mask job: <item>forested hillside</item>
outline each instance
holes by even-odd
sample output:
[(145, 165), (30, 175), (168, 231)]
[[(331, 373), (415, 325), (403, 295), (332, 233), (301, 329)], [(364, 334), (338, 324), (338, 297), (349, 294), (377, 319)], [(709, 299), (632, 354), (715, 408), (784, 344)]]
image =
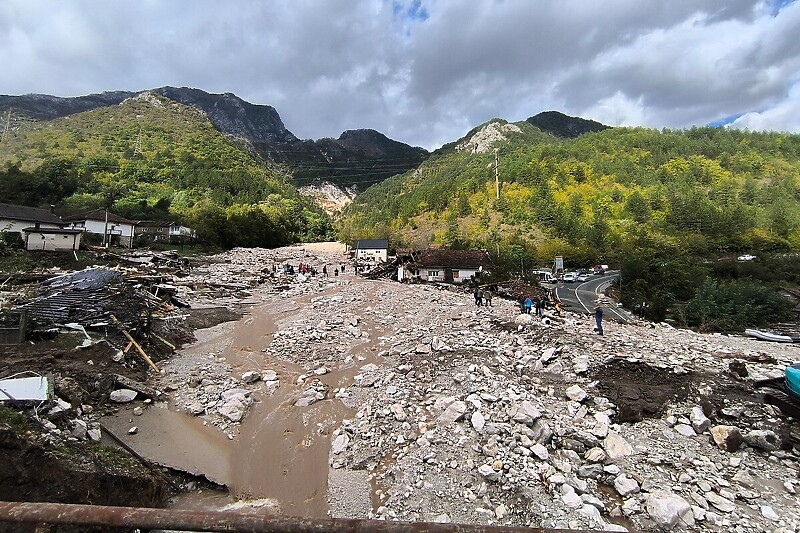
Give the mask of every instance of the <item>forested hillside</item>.
[[(388, 180), (361, 194), (345, 212), (340, 227), (347, 236), (368, 238), (389, 237), (394, 243), (420, 246), (430, 242), (448, 246), (486, 248), (508, 264), (551, 264), (555, 255), (563, 255), (568, 265), (581, 266), (602, 262), (626, 266), (629, 284), (622, 299), (658, 301), (656, 310), (662, 317), (672, 301), (690, 301), (720, 258), (746, 252), (775, 259), (778, 252), (796, 252), (800, 246), (800, 135), (746, 132), (711, 128), (695, 128), (685, 131), (660, 131), (638, 128), (613, 128), (568, 139), (544, 134), (527, 121), (515, 124), (494, 121), (438, 151), (415, 171)], [(506, 127), (503, 137), (484, 135), (492, 143), (480, 143), (480, 133)], [(499, 162), (500, 195), (497, 199), (495, 187), (495, 148)], [(730, 278), (739, 277), (739, 270), (725, 274)]]
[(0, 145), (0, 202), (37, 206), (56, 204), (60, 210), (71, 211), (109, 206), (120, 215), (136, 219), (179, 217), (196, 228), (200, 237), (211, 244), (223, 246), (247, 245), (275, 246), (297, 241), (328, 237), (331, 227), (328, 218), (308, 200), (301, 197), (288, 181), (286, 172), (276, 166), (265, 166), (233, 144), (212, 125), (203, 113), (160, 96), (144, 93), (119, 104), (28, 126), (8, 135)]

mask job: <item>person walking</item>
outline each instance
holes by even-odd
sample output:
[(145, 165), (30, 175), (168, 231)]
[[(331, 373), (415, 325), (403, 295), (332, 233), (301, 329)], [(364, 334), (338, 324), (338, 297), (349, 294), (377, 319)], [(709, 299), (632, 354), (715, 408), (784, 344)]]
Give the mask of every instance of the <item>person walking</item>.
[(476, 286), (474, 293), (475, 302), (476, 306), (481, 306), (482, 304), (482, 300), (483, 296), (482, 292), (480, 288)]
[(603, 315), (603, 309), (599, 302), (597, 302), (594, 308), (594, 314), (596, 322), (596, 328), (598, 335), (603, 335), (602, 321)]
[(491, 288), (488, 288), (483, 294), (483, 301), (484, 305), (488, 306), (492, 306), (492, 298), (493, 296)]

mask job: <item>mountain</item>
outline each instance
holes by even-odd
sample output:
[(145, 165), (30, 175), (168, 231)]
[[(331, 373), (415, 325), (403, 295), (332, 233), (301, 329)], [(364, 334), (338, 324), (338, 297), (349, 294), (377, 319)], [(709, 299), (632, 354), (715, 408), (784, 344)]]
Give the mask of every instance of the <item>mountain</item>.
[(567, 138), (575, 138), (586, 133), (598, 132), (611, 128), (598, 122), (577, 117), (572, 117), (556, 111), (547, 111), (528, 118), (526, 121), (543, 131), (550, 133), (558, 137)]
[(224, 135), (210, 122), (207, 114), (152, 92), (144, 92), (111, 106), (106, 106), (52, 120), (32, 123), (16, 130), (0, 143), (0, 202), (34, 205), (56, 204), (63, 211), (113, 207), (114, 211), (128, 218), (184, 219), (197, 229), (199, 235), (210, 243), (222, 246), (275, 246), (308, 239), (329, 237), (330, 222), (322, 212), (297, 192), (284, 168), (260, 160), (241, 147), (233, 137)]
[[(395, 141), (374, 130), (360, 130), (346, 131), (337, 139), (300, 140), (285, 127), (277, 111), (272, 106), (251, 104), (231, 93), (213, 94), (197, 89), (183, 87), (179, 88), (167, 86), (146, 91), (202, 111), (220, 132), (237, 140), (248, 150), (268, 164), (278, 163), (287, 165), (297, 186), (326, 181), (334, 183), (343, 188), (361, 190), (390, 176), (415, 167), (429, 155), (426, 150)], [(117, 91), (72, 98), (62, 98), (45, 95), (0, 96), (0, 117), (10, 111), (12, 132), (32, 120), (39, 121), (55, 119), (98, 108), (115, 105), (140, 93)]]

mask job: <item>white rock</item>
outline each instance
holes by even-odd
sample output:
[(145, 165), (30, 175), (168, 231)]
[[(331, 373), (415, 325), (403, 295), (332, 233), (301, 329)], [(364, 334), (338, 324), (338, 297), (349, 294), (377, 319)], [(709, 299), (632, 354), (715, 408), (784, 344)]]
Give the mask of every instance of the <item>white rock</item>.
[(137, 396), (137, 392), (129, 389), (118, 389), (111, 392), (109, 398), (111, 402), (118, 403), (128, 403), (134, 400)]
[(77, 419), (72, 421), (73, 428), (71, 434), (78, 439), (83, 440), (87, 437), (88, 426), (86, 422), (80, 419)]
[(473, 428), (480, 433), (482, 431), (485, 425), (485, 418), (480, 411), (475, 411), (471, 416), (470, 420)]
[(571, 491), (566, 493), (561, 496), (562, 501), (568, 508), (572, 509), (576, 509), (583, 506), (583, 502), (579, 496), (573, 491)]
[(659, 490), (650, 493), (646, 500), (646, 511), (659, 527), (668, 530), (689, 528), (695, 525), (694, 515), (690, 504), (680, 496), (664, 490)]
[(634, 451), (631, 445), (619, 434), (610, 431), (603, 441), (603, 447), (608, 457), (613, 460), (619, 459), (633, 454)]
[(188, 404), (185, 409), (189, 413), (193, 416), (197, 416), (202, 414), (205, 412), (205, 408), (203, 404), (199, 402), (193, 402)]
[(587, 397), (587, 393), (578, 385), (574, 385), (566, 389), (565, 393), (568, 398), (573, 401), (581, 402)]
[(333, 454), (337, 455), (345, 451), (350, 442), (350, 438), (348, 434), (343, 432), (336, 436), (331, 445), (331, 449)]
[(603, 449), (599, 447), (595, 447), (585, 451), (584, 458), (588, 461), (594, 463), (601, 463), (605, 461), (607, 457), (607, 455)]
[(675, 431), (681, 435), (687, 437), (695, 436), (697, 434), (691, 426), (687, 424), (683, 424), (679, 423), (674, 426)]
[(549, 453), (546, 447), (541, 444), (537, 443), (530, 447), (531, 452), (542, 461), (546, 461), (549, 457)]
[(133, 435), (138, 433), (138, 428), (137, 426), (133, 426), (128, 430), (128, 434)]
[(244, 383), (253, 383), (262, 379), (258, 372), (254, 371), (249, 371), (242, 374), (241, 379)]
[(99, 442), (102, 437), (102, 433), (99, 427), (94, 427), (87, 430), (87, 436), (91, 441), (95, 442)]
[(690, 418), (692, 426), (696, 433), (700, 434), (710, 427), (711, 422), (705, 415), (703, 411), (702, 407), (696, 406), (691, 409)]
[(761, 515), (765, 518), (775, 521), (779, 521), (780, 517), (774, 510), (771, 506), (765, 505), (761, 505), (760, 508)]
[(143, 408), (138, 406), (133, 409), (133, 414), (136, 416), (141, 416), (143, 413)]
[(506, 506), (503, 504), (499, 504), (495, 509), (495, 515), (498, 520), (502, 520), (506, 516), (508, 511), (507, 510)]
[(704, 495), (705, 499), (720, 511), (726, 513), (730, 513), (735, 510), (735, 504), (731, 501), (725, 498), (714, 492), (706, 492)]
[(263, 382), (264, 381), (274, 381), (278, 380), (278, 375), (276, 371), (272, 370), (265, 370), (262, 374), (261, 378)]
[(491, 465), (487, 464), (483, 464), (478, 468), (478, 472), (481, 476), (490, 481), (499, 481), (499, 473), (493, 469)]
[(437, 423), (441, 425), (445, 425), (453, 423), (461, 419), (466, 414), (467, 406), (465, 402), (458, 400), (448, 406), (442, 414), (437, 419)]
[(614, 487), (622, 498), (626, 498), (632, 494), (639, 492), (639, 483), (634, 479), (630, 478), (624, 474), (617, 476), (614, 480)]

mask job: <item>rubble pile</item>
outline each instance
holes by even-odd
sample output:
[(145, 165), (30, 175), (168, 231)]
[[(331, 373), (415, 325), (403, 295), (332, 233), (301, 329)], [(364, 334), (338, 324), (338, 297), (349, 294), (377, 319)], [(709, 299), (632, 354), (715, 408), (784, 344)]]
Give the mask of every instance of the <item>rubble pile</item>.
[[(348, 263), (345, 275), (323, 277), (284, 273), (283, 265), (342, 266), (342, 256), (287, 247), (275, 250), (233, 250), (170, 280), (178, 297), (193, 306), (223, 305), (247, 309), (240, 323), (248, 341), (234, 345), (241, 354), (234, 365), (226, 349), (234, 343), (231, 324), (220, 324), (203, 332), (199, 349), (175, 353), (149, 385), (168, 392), (177, 407), (207, 421), (235, 439), (242, 424), (259, 423), (247, 409), (279, 393), (279, 408), (296, 417), (340, 403), (349, 409), (344, 419), (333, 422), (328, 463), (337, 476), (371, 475), (373, 505), (359, 511), (361, 516), (401, 520), (523, 525), (538, 527), (627, 531), (794, 531), (800, 528), (800, 462), (800, 426), (752, 390), (753, 381), (782, 375), (785, 366), (799, 359), (798, 346), (763, 343), (743, 337), (699, 334), (662, 324), (606, 322), (604, 336), (594, 334), (592, 317), (566, 312), (558, 321), (527, 315), (521, 320), (517, 301), (495, 297), (492, 306), (476, 306), (471, 294), (423, 284), (408, 285), (354, 276)], [(331, 497), (330, 514), (354, 517), (353, 508)], [(151, 399), (131, 384), (135, 399)], [(131, 394), (117, 393), (114, 401), (125, 401)], [(329, 487), (329, 495), (343, 493), (342, 487)]]
[[(607, 325), (606, 336), (595, 336), (591, 319), (574, 313), (546, 324), (533, 316), (517, 324), (517, 302), (495, 298), (493, 307), (476, 307), (470, 295), (426, 285), (408, 285), (350, 277), (312, 281), (295, 275), (251, 293), (275, 316), (274, 329), (261, 351), (264, 363), (249, 376), (226, 373), (222, 358), (207, 361), (194, 381), (208, 399), (202, 415), (231, 425), (217, 409), (226, 403), (221, 391), (229, 389), (242, 405), (281, 389), (292, 389), (293, 408), (314, 409), (322, 402), (342, 402), (353, 410), (331, 437), (330, 466), (339, 472), (368, 472), (374, 479), (374, 498), (380, 502), (368, 515), (388, 519), (516, 524), (562, 528), (603, 528), (607, 530), (678, 529), (752, 531), (793, 531), (798, 525), (798, 430), (788, 419), (749, 388), (753, 380), (780, 375), (784, 366), (797, 358), (796, 347), (759, 344), (745, 338), (698, 334), (661, 325)], [(271, 261), (309, 259), (284, 250), (236, 252), (229, 258), (241, 277)], [(179, 396), (190, 388), (167, 370)], [(746, 377), (729, 369), (732, 362), (745, 367)]]

